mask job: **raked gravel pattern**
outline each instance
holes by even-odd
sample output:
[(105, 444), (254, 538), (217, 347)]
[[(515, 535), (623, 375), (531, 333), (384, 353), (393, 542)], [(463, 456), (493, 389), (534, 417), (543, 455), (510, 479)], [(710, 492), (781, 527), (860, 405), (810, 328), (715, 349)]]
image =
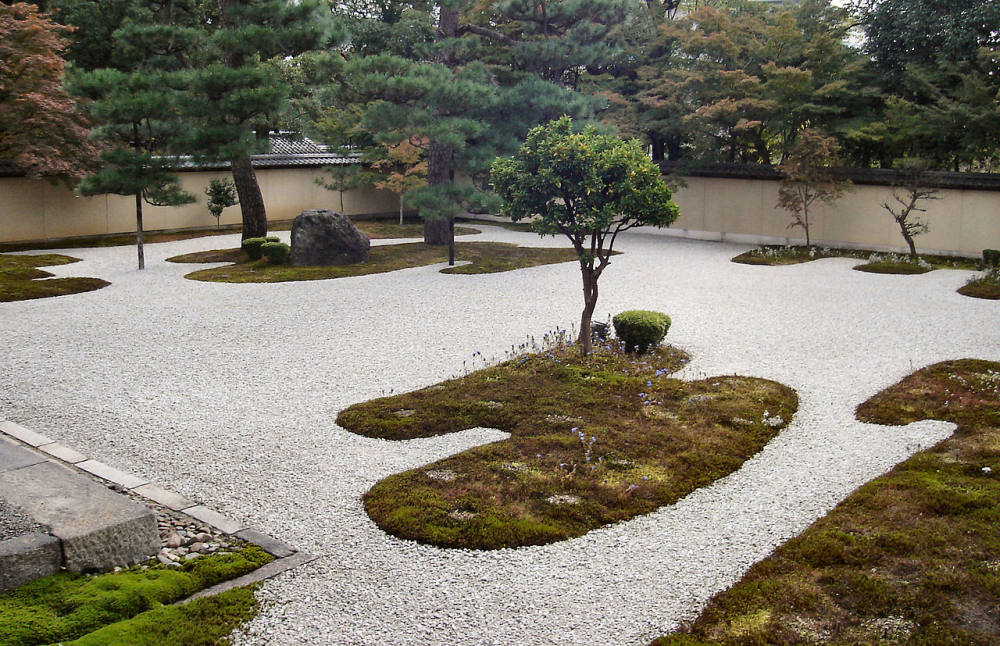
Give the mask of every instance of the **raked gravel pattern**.
[[(475, 351), (498, 357), (527, 337), (576, 323), (582, 306), (580, 276), (573, 262), (491, 275), (441, 275), (437, 266), (348, 279), (265, 285), (202, 284), (181, 278), (195, 267), (163, 262), (171, 254), (236, 245), (236, 235), (147, 245), (148, 270), (136, 272), (134, 247), (65, 251), (86, 261), (50, 270), (59, 275), (98, 276), (113, 284), (93, 293), (0, 305), (3, 335), (0, 416), (230, 514), (321, 558), (266, 583), (259, 593), (264, 611), (235, 637), (240, 644), (641, 644), (695, 616), (709, 597), (737, 581), (750, 565), (819, 518), (856, 487), (951, 433), (951, 425), (934, 421), (889, 428), (858, 423), (852, 413), (859, 403), (925, 364), (962, 357), (1000, 360), (1000, 303), (957, 295), (969, 272), (937, 271), (918, 276), (885, 276), (851, 271), (852, 259), (829, 259), (787, 267), (754, 267), (728, 262), (747, 246), (693, 241), (642, 231), (622, 236), (619, 255), (600, 280), (599, 318), (631, 307), (669, 312), (674, 322), (667, 340), (693, 355), (683, 378), (735, 373), (775, 379), (796, 389), (802, 401), (791, 425), (739, 471), (655, 513), (554, 545), (488, 552), (444, 550), (395, 539), (382, 533), (364, 514), (359, 497), (380, 478), (504, 436), (496, 430), (475, 429), (445, 437), (393, 442), (356, 437), (333, 424), (338, 410), (358, 401), (433, 384), (470, 367)], [(563, 247), (561, 240), (487, 227), (478, 239)]]

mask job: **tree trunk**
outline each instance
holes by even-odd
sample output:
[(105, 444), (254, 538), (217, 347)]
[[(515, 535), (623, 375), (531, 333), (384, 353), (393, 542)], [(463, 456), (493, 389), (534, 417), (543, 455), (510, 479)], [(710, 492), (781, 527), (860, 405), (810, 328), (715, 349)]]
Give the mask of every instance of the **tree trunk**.
[(915, 248), (915, 244), (913, 238), (907, 230), (907, 228), (901, 223), (900, 225), (902, 234), (909, 248), (909, 253), (910, 257), (916, 259), (918, 256)]
[(232, 160), (231, 165), (234, 182), (239, 198), (242, 216), (242, 239), (265, 237), (267, 233), (267, 220), (265, 207), (259, 185), (249, 157), (246, 156)]
[[(450, 175), (453, 156), (453, 149), (449, 146), (432, 141), (429, 146), (427, 157), (428, 166), (427, 175), (427, 182), (429, 186), (440, 186), (450, 181)], [(424, 243), (432, 245), (453, 245), (453, 218), (426, 218), (424, 224)]]
[(144, 256), (143, 233), (142, 210), (142, 194), (140, 192), (135, 194), (136, 214), (136, 234), (138, 261), (138, 269), (142, 271), (145, 267)]
[(580, 333), (578, 339), (582, 356), (588, 356), (592, 351), (592, 330), (591, 325), (593, 313), (595, 310), (598, 297), (598, 284), (593, 268), (588, 266), (581, 266), (585, 307), (584, 308), (581, 317)]
[(399, 224), (401, 227), (404, 223), (404, 211), (402, 199), (402, 193), (399, 196)]

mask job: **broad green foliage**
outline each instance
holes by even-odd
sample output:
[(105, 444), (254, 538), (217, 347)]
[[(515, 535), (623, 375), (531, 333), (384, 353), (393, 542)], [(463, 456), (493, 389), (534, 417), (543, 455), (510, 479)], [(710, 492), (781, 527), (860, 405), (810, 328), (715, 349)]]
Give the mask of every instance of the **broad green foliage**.
[(627, 350), (643, 353), (649, 349), (657, 346), (665, 337), (671, 324), (671, 319), (665, 314), (653, 311), (637, 310), (628, 310), (614, 316), (612, 322), (617, 336)]
[(585, 307), (581, 317), (580, 338), (581, 353), (589, 353), (591, 348), (591, 319), (598, 295), (598, 278), (609, 263), (618, 234), (640, 225), (667, 226), (677, 218), (678, 211), (656, 165), (650, 161), (638, 140), (625, 141), (613, 136), (601, 134), (591, 126), (581, 132), (574, 132), (571, 119), (567, 116), (531, 130), (517, 155), (495, 160), (492, 169), (492, 184), (503, 201), (502, 214), (516, 221), (531, 217), (534, 230), (542, 235), (564, 235), (571, 241), (578, 255), (583, 278)]

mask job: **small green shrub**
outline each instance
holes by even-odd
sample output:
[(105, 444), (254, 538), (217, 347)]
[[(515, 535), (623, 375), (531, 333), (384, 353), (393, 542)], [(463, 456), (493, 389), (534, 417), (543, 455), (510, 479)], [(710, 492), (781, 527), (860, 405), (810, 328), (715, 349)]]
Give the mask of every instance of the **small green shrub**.
[(1000, 267), (1000, 250), (996, 249), (984, 249), (982, 253), (983, 257), (984, 266), (989, 267)]
[(268, 236), (263, 239), (267, 242), (280, 242), (280, 238), (276, 236)]
[(628, 310), (620, 313), (613, 318), (613, 323), (616, 334), (628, 350), (634, 350), (640, 353), (658, 345), (665, 337), (671, 324), (671, 319), (665, 314), (653, 311), (637, 310)]
[(270, 264), (279, 265), (287, 263), (290, 253), (290, 246), (284, 243), (275, 241), (268, 241), (261, 245), (260, 249), (263, 255)]
[(248, 238), (242, 241), (241, 247), (251, 260), (259, 260), (262, 256), (261, 246), (267, 241), (266, 238), (260, 237)]

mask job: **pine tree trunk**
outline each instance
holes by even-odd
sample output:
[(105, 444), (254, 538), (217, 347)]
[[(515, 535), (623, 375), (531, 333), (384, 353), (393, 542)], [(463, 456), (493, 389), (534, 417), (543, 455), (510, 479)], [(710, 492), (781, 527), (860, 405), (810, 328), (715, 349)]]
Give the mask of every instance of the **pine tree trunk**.
[(592, 329), (591, 325), (593, 313), (595, 310), (598, 297), (598, 288), (597, 279), (593, 268), (588, 266), (581, 266), (585, 307), (584, 308), (581, 317), (580, 333), (578, 339), (582, 355), (587, 357), (592, 351)]
[(136, 215), (136, 234), (138, 261), (138, 269), (142, 271), (145, 267), (144, 256), (142, 209), (142, 193), (135, 193)]
[(232, 160), (231, 166), (234, 182), (239, 198), (242, 216), (242, 239), (265, 237), (267, 233), (267, 220), (265, 207), (259, 185), (249, 157), (243, 157)]
[[(440, 186), (450, 181), (450, 174), (453, 155), (453, 149), (448, 146), (432, 141), (429, 146), (427, 157), (428, 164), (427, 181), (429, 186)], [(453, 245), (453, 218), (427, 218), (424, 222), (424, 243), (432, 245)]]

